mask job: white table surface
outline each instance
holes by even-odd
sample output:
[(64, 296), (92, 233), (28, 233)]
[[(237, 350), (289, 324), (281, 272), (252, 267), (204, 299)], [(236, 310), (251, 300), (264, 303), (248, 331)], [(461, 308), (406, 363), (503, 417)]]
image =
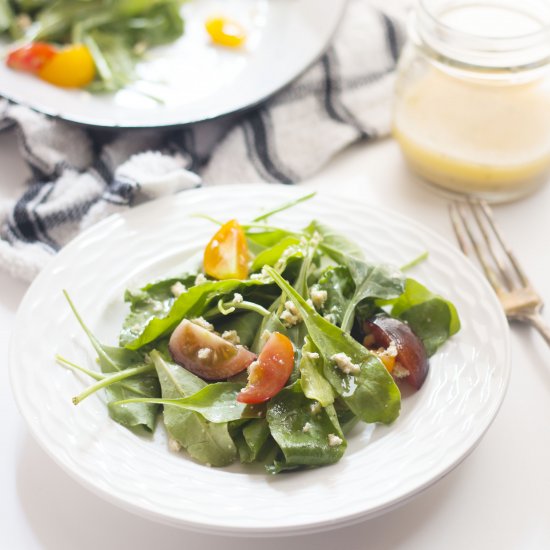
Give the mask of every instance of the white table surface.
[[(171, 549), (276, 550), (283, 548), (306, 550), (420, 549), (424, 550), (503, 549), (550, 549), (550, 351), (534, 331), (526, 327), (514, 326), (512, 330), (512, 378), (504, 403), (495, 421), (479, 445), (467, 459), (446, 477), (405, 505), (387, 514), (355, 526), (315, 535), (274, 539), (245, 539), (203, 535), (158, 524), (119, 509), (87, 491), (57, 466), (33, 441), (13, 401), (8, 381), (7, 350), (13, 318), (27, 286), (0, 272), (0, 342), (5, 365), (0, 370), (0, 408), (2, 420), (2, 444), (0, 448), (0, 550), (38, 549), (67, 550)], [(371, 145), (357, 145), (331, 162), (320, 174), (303, 184), (304, 188), (320, 190), (337, 187), (344, 195), (362, 197), (416, 218), (452, 240), (445, 201), (411, 182), (395, 144), (387, 140)], [(516, 203), (495, 208), (495, 214), (509, 241), (541, 294), (550, 302), (550, 185), (536, 194)], [(25, 170), (17, 158), (13, 135), (0, 136), (0, 196), (13, 196), (17, 191), (16, 183), (24, 178)]]

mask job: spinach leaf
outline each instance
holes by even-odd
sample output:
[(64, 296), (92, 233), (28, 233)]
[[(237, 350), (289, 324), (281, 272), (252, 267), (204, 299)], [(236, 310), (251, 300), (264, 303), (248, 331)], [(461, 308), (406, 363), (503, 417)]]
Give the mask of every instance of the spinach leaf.
[(252, 263), (250, 270), (252, 272), (259, 271), (265, 265), (275, 266), (287, 250), (291, 251), (291, 247), (298, 245), (300, 241), (297, 237), (290, 236), (286, 237), (269, 248), (267, 248), (258, 254)]
[[(164, 423), (170, 436), (186, 449), (190, 456), (201, 463), (217, 466), (225, 466), (234, 461), (237, 455), (237, 450), (228, 430), (228, 423), (212, 423), (208, 421), (199, 413), (170, 404), (165, 404), (163, 413)], [(159, 352), (153, 351), (150, 355), (156, 368), (162, 390), (162, 396), (166, 399), (180, 399), (188, 397), (207, 387), (206, 383), (185, 369), (176, 364), (165, 361)]]
[(261, 454), (267, 446), (266, 444), (270, 436), (270, 431), (266, 420), (264, 418), (252, 420), (243, 427), (241, 432), (234, 437), (239, 453), (239, 458), (242, 463), (249, 463), (259, 459)]
[(228, 316), (216, 323), (216, 330), (222, 334), (226, 331), (235, 330), (239, 337), (240, 344), (250, 348), (253, 343), (263, 319), (262, 315), (254, 312), (247, 312), (243, 314), (233, 314)]
[(322, 310), (325, 315), (330, 315), (330, 319), (333, 324), (340, 326), (342, 322), (343, 316), (353, 295), (355, 286), (347, 267), (343, 266), (329, 266), (321, 275), (317, 283), (312, 288), (327, 291), (327, 299), (324, 304)]
[(143, 329), (138, 332), (134, 331), (132, 327), (124, 329), (121, 338), (126, 343), (125, 347), (132, 350), (138, 349), (162, 336), (175, 328), (184, 317), (188, 318), (201, 316), (211, 302), (216, 298), (242, 288), (264, 284), (258, 280), (243, 281), (235, 279), (217, 281), (208, 281), (188, 289), (175, 300), (167, 315), (160, 317), (155, 316), (149, 320)]
[(122, 402), (127, 403), (146, 402), (172, 406), (200, 413), (207, 421), (214, 423), (225, 423), (242, 419), (260, 417), (264, 415), (264, 408), (260, 405), (247, 405), (237, 401), (236, 397), (245, 384), (238, 382), (219, 382), (208, 384), (191, 395), (187, 397), (172, 399), (163, 398), (143, 399), (132, 399)]
[[(115, 384), (104, 389), (107, 397), (109, 415), (115, 421), (131, 429), (141, 427), (149, 431), (153, 431), (156, 424), (156, 420), (159, 409), (157, 404), (135, 403), (123, 406), (117, 403), (122, 400), (142, 397), (153, 398), (161, 395), (158, 380), (147, 374), (124, 380), (124, 384)], [(141, 353), (121, 348), (102, 345), (85, 324), (76, 309), (67, 292), (63, 292), (75, 316), (94, 348), (98, 356), (98, 363), (103, 373), (109, 373), (120, 372), (130, 368), (146, 367), (144, 358)]]
[(391, 315), (407, 322), (412, 330), (423, 342), (429, 356), (433, 355), (436, 351), (447, 339), (460, 330), (460, 321), (455, 306), (444, 298), (433, 293), (414, 279), (407, 278), (403, 294), (396, 299), (384, 303), (392, 306)]
[[(325, 376), (335, 390), (344, 400), (353, 413), (366, 422), (377, 422), (390, 423), (398, 417), (400, 408), (400, 392), (393, 379), (379, 359), (348, 334), (326, 320), (321, 316), (272, 268), (266, 267), (266, 271), (293, 302), (301, 314), (311, 339), (323, 357)], [(337, 353), (344, 353), (359, 370), (356, 374), (346, 373), (337, 367), (333, 358)]]
[(261, 250), (275, 246), (278, 243), (288, 237), (300, 238), (300, 234), (276, 227), (266, 226), (262, 224), (243, 225), (249, 246), (254, 253), (258, 253), (257, 250)]
[(305, 234), (312, 236), (317, 232), (322, 238), (320, 245), (321, 249), (333, 259), (339, 263), (345, 265), (344, 258), (349, 257), (361, 260), (364, 256), (362, 249), (357, 246), (357, 244), (335, 231), (331, 228), (314, 220), (304, 230)]
[(355, 283), (355, 291), (343, 315), (341, 329), (349, 333), (353, 325), (355, 308), (362, 301), (369, 298), (391, 299), (400, 296), (404, 290), (404, 276), (398, 268), (389, 265), (381, 264), (368, 264), (362, 261), (348, 258), (346, 264)]
[(174, 277), (149, 284), (138, 290), (132, 291), (127, 289), (124, 296), (124, 301), (130, 304), (130, 312), (124, 321), (122, 331), (119, 338), (119, 345), (124, 346), (142, 332), (145, 327), (150, 320), (155, 317), (162, 317), (168, 314), (176, 298), (172, 291), (173, 286), (179, 283), (187, 288), (193, 286), (195, 281), (196, 275), (191, 274), (178, 277)]
[(319, 246), (323, 251), (340, 264), (347, 267), (355, 285), (354, 293), (347, 306), (342, 316), (341, 328), (346, 332), (350, 332), (353, 324), (355, 307), (363, 300), (367, 298), (379, 298), (388, 299), (397, 297), (403, 292), (404, 284), (404, 277), (400, 270), (392, 266), (381, 264), (371, 264), (363, 261), (363, 252), (356, 244), (329, 228), (314, 220), (304, 231), (309, 234), (318, 233), (322, 238)]
[(334, 402), (334, 393), (332, 387), (323, 374), (324, 368), (324, 361), (316, 346), (312, 342), (310, 338), (306, 337), (302, 351), (299, 366), (301, 377), (301, 383), (304, 394), (310, 399), (318, 401), (324, 408)]
[(341, 431), (336, 414), (332, 406), (316, 410), (315, 403), (306, 397), (301, 390), (300, 384), (296, 382), (293, 386), (285, 388), (269, 401), (266, 417), (272, 436), (280, 448), (284, 456), (285, 467), (308, 466), (317, 466), (335, 463), (341, 458), (345, 451), (347, 444)]

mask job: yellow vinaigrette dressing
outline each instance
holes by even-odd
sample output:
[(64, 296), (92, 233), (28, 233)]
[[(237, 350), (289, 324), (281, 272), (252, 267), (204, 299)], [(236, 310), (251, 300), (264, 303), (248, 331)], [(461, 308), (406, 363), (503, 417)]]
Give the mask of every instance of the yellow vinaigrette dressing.
[[(482, 8), (492, 24), (488, 28), (496, 35), (489, 38), (483, 35), (482, 17), (476, 17), (476, 4), (450, 0), (419, 0), (416, 25), (420, 27), (403, 53), (398, 72), (394, 110), (393, 133), (407, 162), (415, 172), (430, 183), (455, 192), (478, 194), (494, 200), (507, 200), (524, 194), (546, 179), (550, 169), (550, 74), (549, 69), (550, 47), (539, 38), (524, 41), (546, 27), (529, 14)], [(472, 20), (476, 23), (474, 36), (465, 32), (462, 27), (470, 29)], [(427, 17), (421, 11), (429, 8), (439, 15)], [(508, 32), (516, 33), (520, 41), (505, 37)], [(506, 0), (499, 2), (506, 8)]]

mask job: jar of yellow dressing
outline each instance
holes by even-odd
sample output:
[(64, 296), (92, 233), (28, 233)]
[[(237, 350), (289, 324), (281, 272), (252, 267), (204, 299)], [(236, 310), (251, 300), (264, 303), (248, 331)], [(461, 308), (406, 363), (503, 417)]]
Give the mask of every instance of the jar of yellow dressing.
[(394, 109), (393, 132), (409, 165), (424, 181), (447, 191), (477, 195), (493, 202), (511, 200), (526, 194), (547, 179), (550, 171), (550, 0), (418, 0), (410, 24), (409, 40), (402, 54), (398, 69)]

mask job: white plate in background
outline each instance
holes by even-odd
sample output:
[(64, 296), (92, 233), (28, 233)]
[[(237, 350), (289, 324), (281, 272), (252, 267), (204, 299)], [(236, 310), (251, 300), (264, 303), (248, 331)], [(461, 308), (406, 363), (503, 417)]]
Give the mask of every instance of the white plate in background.
[[(0, 60), (0, 95), (41, 112), (73, 122), (102, 127), (155, 127), (179, 125), (206, 120), (247, 108), (265, 99), (293, 80), (318, 58), (327, 47), (343, 14), (347, 0), (329, 0), (319, 9), (318, 0), (193, 0), (182, 7), (185, 17), (185, 34), (174, 43), (155, 48), (137, 68), (142, 79), (114, 94), (94, 94), (81, 90), (69, 90), (53, 86), (33, 76), (9, 69), (4, 62)], [(246, 45), (241, 50), (213, 46), (204, 28), (205, 19), (214, 14), (223, 14), (236, 20), (246, 28), (248, 33)], [(150, 94), (163, 100), (161, 104), (144, 94)]]

